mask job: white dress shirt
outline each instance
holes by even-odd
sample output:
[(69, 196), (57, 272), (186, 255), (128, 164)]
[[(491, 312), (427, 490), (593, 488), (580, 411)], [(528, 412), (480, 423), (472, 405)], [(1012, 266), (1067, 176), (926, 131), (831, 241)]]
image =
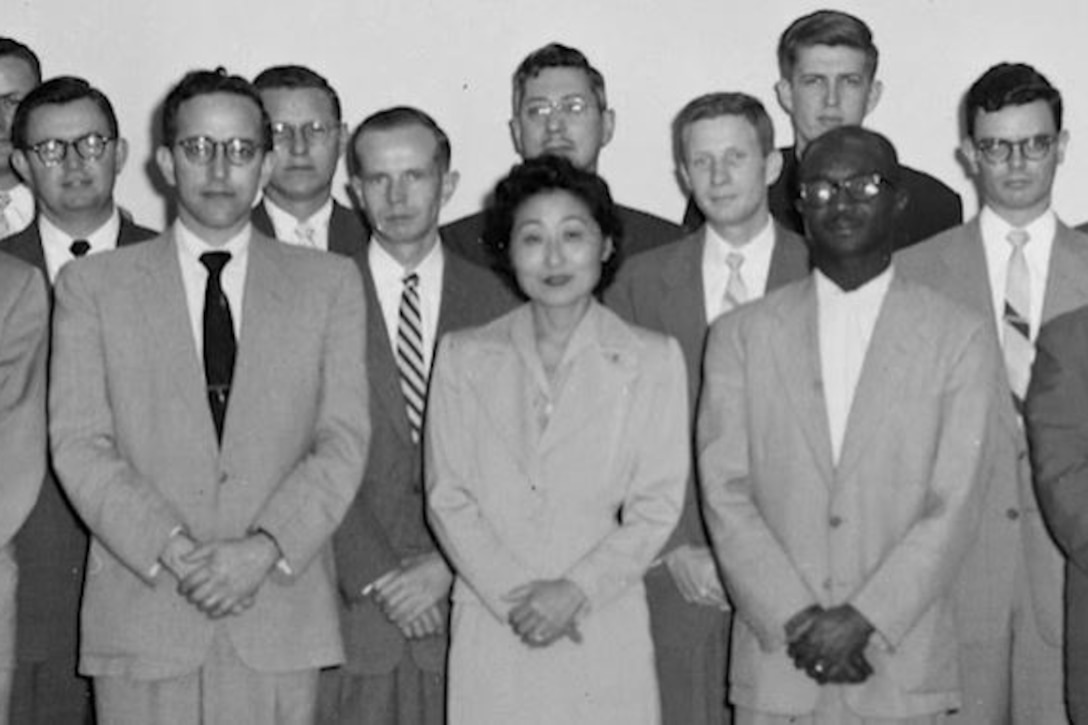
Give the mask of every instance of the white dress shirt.
[(893, 275), (890, 265), (885, 271), (857, 289), (845, 292), (818, 270), (814, 271), (817, 298), (820, 357), (824, 394), (834, 462), (838, 464), (850, 410), (877, 319)]
[(404, 277), (413, 272), (419, 275), (418, 293), (420, 298), (424, 365), (426, 370), (430, 370), (436, 340), (438, 316), (440, 311), (444, 268), (444, 255), (443, 246), (439, 240), (425, 258), (413, 269), (406, 269), (391, 255), (387, 252), (377, 240), (372, 238), (368, 247), (368, 260), (389, 338), (391, 349), (395, 350)]
[(240, 339), (242, 319), (244, 287), (248, 262), (248, 250), (251, 234), (251, 225), (247, 224), (243, 230), (224, 245), (216, 247), (208, 244), (193, 233), (179, 220), (174, 227), (183, 284), (198, 357), (203, 361), (203, 323), (204, 301), (208, 272), (199, 259), (204, 252), (222, 251), (231, 252), (231, 259), (221, 272), (221, 285), (230, 305), (233, 326), (236, 339)]
[(735, 246), (718, 235), (709, 224), (705, 226), (705, 240), (702, 267), (706, 319), (711, 322), (720, 315), (730, 272), (727, 262), (727, 256), (732, 253), (740, 253), (744, 259), (739, 271), (748, 293), (747, 302), (762, 297), (766, 289), (775, 242), (774, 223), (769, 217), (766, 225), (747, 243), (742, 246)]
[[(333, 209), (333, 201), (331, 195), (327, 202), (306, 220), (299, 220), (288, 212), (279, 207), (266, 195), (263, 200), (274, 230), (276, 239), (289, 244), (328, 251), (329, 226)], [(313, 239), (312, 243), (299, 234), (298, 229), (304, 225), (313, 230)]]
[[(17, 233), (29, 227), (35, 217), (35, 197), (29, 188), (23, 184), (18, 184), (10, 189), (0, 191), (0, 199), (5, 199), (6, 203), (0, 204), (0, 214), (6, 223), (7, 229), (0, 237), (6, 237)], [(0, 229), (5, 225), (0, 224)]]
[[(74, 258), (70, 248), (76, 238), (55, 226), (43, 213), (38, 220), (40, 236), (50, 283), (55, 282), (56, 277), (62, 267)], [(108, 220), (89, 235), (78, 237), (91, 244), (87, 254), (92, 254), (116, 249), (121, 223), (119, 211), (115, 206)]]
[[(1035, 341), (1041, 325), (1050, 258), (1057, 226), (1057, 220), (1052, 210), (1048, 210), (1039, 217), (1022, 229), (1028, 233), (1030, 239), (1023, 248), (1030, 280), (1030, 302), (1031, 308), (1029, 313), (1030, 339)], [(1013, 248), (1006, 235), (1014, 228), (988, 207), (984, 207), (978, 217), (986, 258), (996, 326), (1002, 343), (1004, 336), (1003, 314), (1010, 254)]]

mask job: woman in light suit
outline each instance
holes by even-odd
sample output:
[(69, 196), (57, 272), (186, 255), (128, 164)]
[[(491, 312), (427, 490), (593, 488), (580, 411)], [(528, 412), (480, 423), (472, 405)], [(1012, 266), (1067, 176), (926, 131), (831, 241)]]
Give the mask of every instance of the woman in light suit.
[(510, 270), (529, 302), (487, 326), (446, 336), (439, 347), (431, 383), (426, 434), (428, 504), (431, 523), (456, 572), (448, 680), (450, 725), (658, 723), (660, 718), (643, 576), (679, 518), (690, 457), (684, 363), (675, 340), (626, 324), (596, 301), (594, 293), (615, 261), (620, 228), (606, 184), (594, 174), (576, 169), (566, 160), (547, 156), (518, 165), (496, 188), (484, 236)]

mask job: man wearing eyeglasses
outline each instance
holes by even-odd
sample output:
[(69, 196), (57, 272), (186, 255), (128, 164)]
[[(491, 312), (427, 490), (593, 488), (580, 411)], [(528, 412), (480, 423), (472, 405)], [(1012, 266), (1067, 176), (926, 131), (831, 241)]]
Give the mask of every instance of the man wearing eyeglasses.
[[(531, 159), (546, 153), (566, 156), (576, 167), (597, 172), (599, 153), (612, 139), (616, 121), (614, 109), (608, 107), (603, 76), (579, 50), (552, 42), (532, 52), (521, 62), (513, 76), (513, 115), (509, 122), (514, 149), (522, 159)], [(677, 240), (682, 234), (681, 228), (673, 223), (639, 210), (617, 205), (624, 231), (621, 253), (626, 259), (641, 251)], [(443, 226), (442, 239), (453, 251), (483, 266), (495, 265), (482, 241), (483, 213), (477, 213)]]
[(16, 233), (30, 226), (35, 216), (34, 196), (30, 189), (22, 183), (11, 162), (11, 158), (14, 148), (11, 137), (12, 125), (16, 109), (23, 98), (41, 82), (41, 67), (37, 55), (26, 45), (12, 38), (0, 37), (0, 239)]
[[(151, 239), (157, 232), (136, 225), (120, 214), (113, 198), (114, 183), (126, 160), (127, 147), (109, 98), (81, 78), (59, 76), (37, 87), (22, 100), (12, 122), (13, 166), (35, 195), (38, 211), (37, 222), (4, 241), (2, 249), (40, 268), (51, 283), (62, 266), (77, 257)], [(91, 711), (90, 683), (76, 674), (79, 610), (88, 542), (87, 530), (63, 495), (52, 469), (47, 472), (38, 501), (15, 541), (21, 570), (18, 588), (18, 665), (12, 703), (12, 719), (18, 722), (84, 722)]]
[(730, 687), (738, 725), (857, 725), (879, 723), (937, 724), (959, 701), (952, 590), (962, 556), (971, 543), (983, 503), (996, 407), (1007, 404), (991, 326), (986, 318), (903, 276), (891, 265), (899, 217), (907, 203), (895, 150), (885, 137), (860, 127), (842, 127), (817, 138), (801, 162), (799, 189), (814, 273), (722, 317), (712, 325), (707, 347), (696, 437), (706, 521), (735, 609)]
[(270, 66), (253, 80), (272, 123), (273, 144), (276, 163), (262, 200), (253, 210), (252, 219), (255, 228), (267, 235), (286, 242), (351, 256), (364, 248), (370, 233), (365, 221), (359, 214), (336, 201), (332, 195), (333, 179), (347, 142), (339, 97), (324, 77), (303, 66)]
[(83, 259), (62, 269), (56, 284), (50, 432), (55, 466), (63, 486), (92, 533), (82, 611), (80, 672), (92, 677), (100, 722), (311, 723), (315, 715), (318, 668), (343, 661), (329, 540), (361, 480), (369, 438), (365, 362), (365, 304), (359, 271), (325, 254), (277, 243), (252, 230), (250, 214), (255, 195), (273, 170), (271, 126), (253, 85), (221, 70), (189, 72), (166, 96), (157, 163), (177, 202), (177, 220), (165, 234), (146, 243)]
[[(967, 91), (961, 152), (976, 181), (983, 207), (977, 217), (897, 256), (899, 269), (988, 316), (998, 331), (1012, 396), (1019, 411), (1028, 385), (1036, 337), (1041, 326), (1056, 316), (1088, 303), (1088, 237), (1069, 229), (1051, 209), (1052, 186), (1069, 139), (1062, 127), (1062, 96), (1041, 73), (1025, 63), (1002, 63), (989, 68)], [(958, 624), (962, 643), (961, 668), (965, 675), (965, 699), (957, 722), (988, 723), (1008, 721), (1028, 723), (1066, 723), (1061, 687), (1063, 560), (1042, 519), (1035, 498), (1019, 414), (1005, 421), (1007, 459), (995, 467), (982, 527), (959, 580)]]

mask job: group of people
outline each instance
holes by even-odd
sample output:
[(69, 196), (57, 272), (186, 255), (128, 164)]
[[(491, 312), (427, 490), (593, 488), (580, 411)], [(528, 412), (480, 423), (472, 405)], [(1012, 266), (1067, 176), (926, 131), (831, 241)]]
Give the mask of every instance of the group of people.
[[(579, 50), (554, 43), (531, 52), (513, 73), (511, 135), (521, 161), (497, 184), (480, 213), (441, 227), (440, 212), (458, 186), (449, 137), (427, 112), (403, 105), (377, 111), (349, 129), (335, 89), (305, 65), (272, 66), (250, 81), (221, 69), (189, 71), (165, 96), (154, 162), (175, 203), (176, 220), (161, 234), (137, 225), (112, 194), (128, 152), (109, 98), (81, 77), (43, 78), (38, 57), (18, 40), (0, 37), (0, 489), (0, 692), (12, 723), (628, 724), (1088, 723), (1088, 236), (1065, 225), (1051, 209), (1051, 187), (1068, 142), (1059, 90), (1029, 64), (999, 62), (965, 92), (961, 158), (978, 185), (981, 213), (963, 225), (961, 199), (939, 180), (901, 164), (892, 141), (862, 125), (882, 93), (871, 29), (851, 14), (824, 9), (796, 19), (779, 38), (777, 100), (791, 117), (794, 146), (779, 148), (764, 104), (745, 92), (711, 92), (685, 104), (671, 127), (677, 176), (690, 200), (682, 226), (614, 202), (596, 164), (616, 125), (602, 76)], [(332, 198), (340, 158), (347, 162), (351, 207)]]

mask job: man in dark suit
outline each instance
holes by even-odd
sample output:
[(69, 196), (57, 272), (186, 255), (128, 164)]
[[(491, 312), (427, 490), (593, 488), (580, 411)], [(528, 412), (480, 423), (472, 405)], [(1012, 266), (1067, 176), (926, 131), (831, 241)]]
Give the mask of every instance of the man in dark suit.
[(33, 193), (20, 179), (11, 162), (13, 147), (11, 133), (14, 116), (21, 99), (41, 82), (41, 66), (37, 55), (26, 45), (12, 38), (0, 37), (0, 239), (16, 233), (30, 226), (34, 218), (35, 212)]
[[(348, 663), (339, 671), (323, 672), (322, 721), (328, 723), (369, 723), (373, 725), (441, 725), (445, 718), (444, 687), (450, 571), (424, 521), (422, 450), (419, 440), (429, 370), (437, 339), (447, 331), (483, 324), (510, 309), (517, 300), (492, 273), (447, 252), (437, 230), (440, 210), (455, 190), (457, 173), (451, 170), (449, 138), (430, 116), (415, 108), (397, 107), (378, 112), (364, 120), (351, 136), (352, 186), (375, 230), (367, 250), (356, 255), (372, 312), (368, 320), (368, 373), (372, 404), (373, 444), (361, 488), (333, 541), (343, 604), (341, 617)], [(410, 302), (418, 314), (411, 327), (402, 317), (402, 306)], [(412, 355), (415, 364), (405, 369), (405, 355)]]
[[(513, 76), (513, 115), (509, 123), (515, 151), (525, 160), (547, 153), (565, 156), (580, 168), (596, 172), (600, 152), (611, 140), (615, 127), (615, 112), (607, 104), (604, 78), (581, 51), (553, 42), (531, 53), (521, 62)], [(674, 241), (682, 235), (682, 229), (673, 223), (631, 207), (617, 206), (624, 229), (624, 256), (628, 258), (641, 251)], [(483, 266), (494, 266), (489, 254), (482, 241), (483, 212), (460, 219), (442, 228), (442, 239), (451, 250)]]
[[(741, 304), (808, 273), (807, 249), (802, 238), (776, 224), (769, 214), (767, 190), (780, 173), (781, 155), (775, 148), (772, 122), (759, 100), (741, 93), (713, 93), (692, 100), (680, 111), (673, 124), (673, 145), (678, 174), (707, 219), (703, 227), (677, 242), (630, 258), (605, 296), (606, 303), (629, 321), (677, 337), (686, 357), (692, 418), (701, 386), (703, 349), (709, 321)], [(682, 519), (646, 580), (665, 725), (717, 725), (730, 719), (724, 702), (729, 622), (728, 605), (705, 535), (694, 478), (689, 484)]]
[[(1024, 400), (1038, 330), (1050, 319), (1088, 303), (1088, 237), (1067, 227), (1051, 209), (1052, 187), (1069, 138), (1062, 126), (1062, 96), (1043, 75), (1029, 65), (1001, 63), (987, 70), (968, 90), (964, 103), (966, 135), (960, 146), (981, 194), (982, 208), (976, 218), (896, 255), (896, 269), (989, 316), (1002, 342), (1010, 388), (1018, 404)], [(1035, 497), (1022, 427), (1014, 412), (1004, 421), (1004, 458), (995, 465), (979, 534), (961, 571), (956, 592), (964, 690), (964, 707), (950, 722), (982, 725), (995, 722), (1066, 723), (1061, 685), (1063, 559), (1044, 522)]]
[(113, 723), (311, 723), (315, 715), (318, 669), (343, 661), (330, 541), (363, 476), (369, 436), (365, 374), (365, 297), (357, 270), (330, 255), (286, 245), (253, 231), (249, 220), (253, 199), (272, 171), (270, 123), (253, 85), (220, 69), (188, 73), (166, 96), (156, 162), (178, 200), (178, 218), (169, 231), (151, 241), (72, 262), (61, 271), (55, 286), (50, 432), (54, 465), (65, 490), (92, 533), (82, 606), (80, 672), (93, 677), (98, 720)]
[[(883, 84), (875, 78), (878, 62), (878, 52), (868, 26), (859, 19), (841, 11), (821, 10), (795, 20), (781, 36), (777, 51), (780, 76), (775, 88), (780, 105), (789, 114), (794, 135), (794, 146), (781, 149), (783, 158), (782, 172), (769, 192), (771, 213), (780, 224), (793, 231), (803, 234), (803, 221), (797, 205), (799, 160), (809, 143), (827, 130), (842, 125), (860, 125), (880, 99)], [(920, 241), (962, 222), (962, 202), (954, 191), (931, 175), (900, 165), (900, 184), (909, 196), (908, 206), (900, 218), (896, 244), (900, 248)], [(700, 222), (697, 207), (689, 202), (685, 217), (685, 227), (694, 229)]]
[[(120, 135), (116, 116), (108, 97), (82, 79), (61, 76), (39, 86), (24, 98), (15, 116), (12, 134), (15, 146), (12, 163), (36, 197), (38, 216), (34, 224), (0, 243), (2, 249), (38, 267), (52, 283), (61, 267), (75, 257), (101, 252), (152, 238), (157, 233), (136, 225), (119, 213), (113, 198), (114, 185), (127, 157), (127, 143)], [(92, 712), (89, 681), (76, 675), (79, 609), (88, 541), (86, 529), (64, 496), (50, 466), (33, 512), (16, 538), (16, 551), (21, 570), (18, 587), (18, 658), (11, 714), (15, 722), (46, 723), (84, 723)]]
[(324, 77), (304, 66), (291, 65), (270, 67), (253, 80), (271, 120), (276, 164), (262, 200), (253, 210), (252, 221), (257, 231), (285, 242), (351, 256), (364, 249), (370, 233), (361, 215), (335, 201), (331, 192), (335, 173), (347, 141), (346, 129), (341, 119), (341, 107), (338, 95)]

